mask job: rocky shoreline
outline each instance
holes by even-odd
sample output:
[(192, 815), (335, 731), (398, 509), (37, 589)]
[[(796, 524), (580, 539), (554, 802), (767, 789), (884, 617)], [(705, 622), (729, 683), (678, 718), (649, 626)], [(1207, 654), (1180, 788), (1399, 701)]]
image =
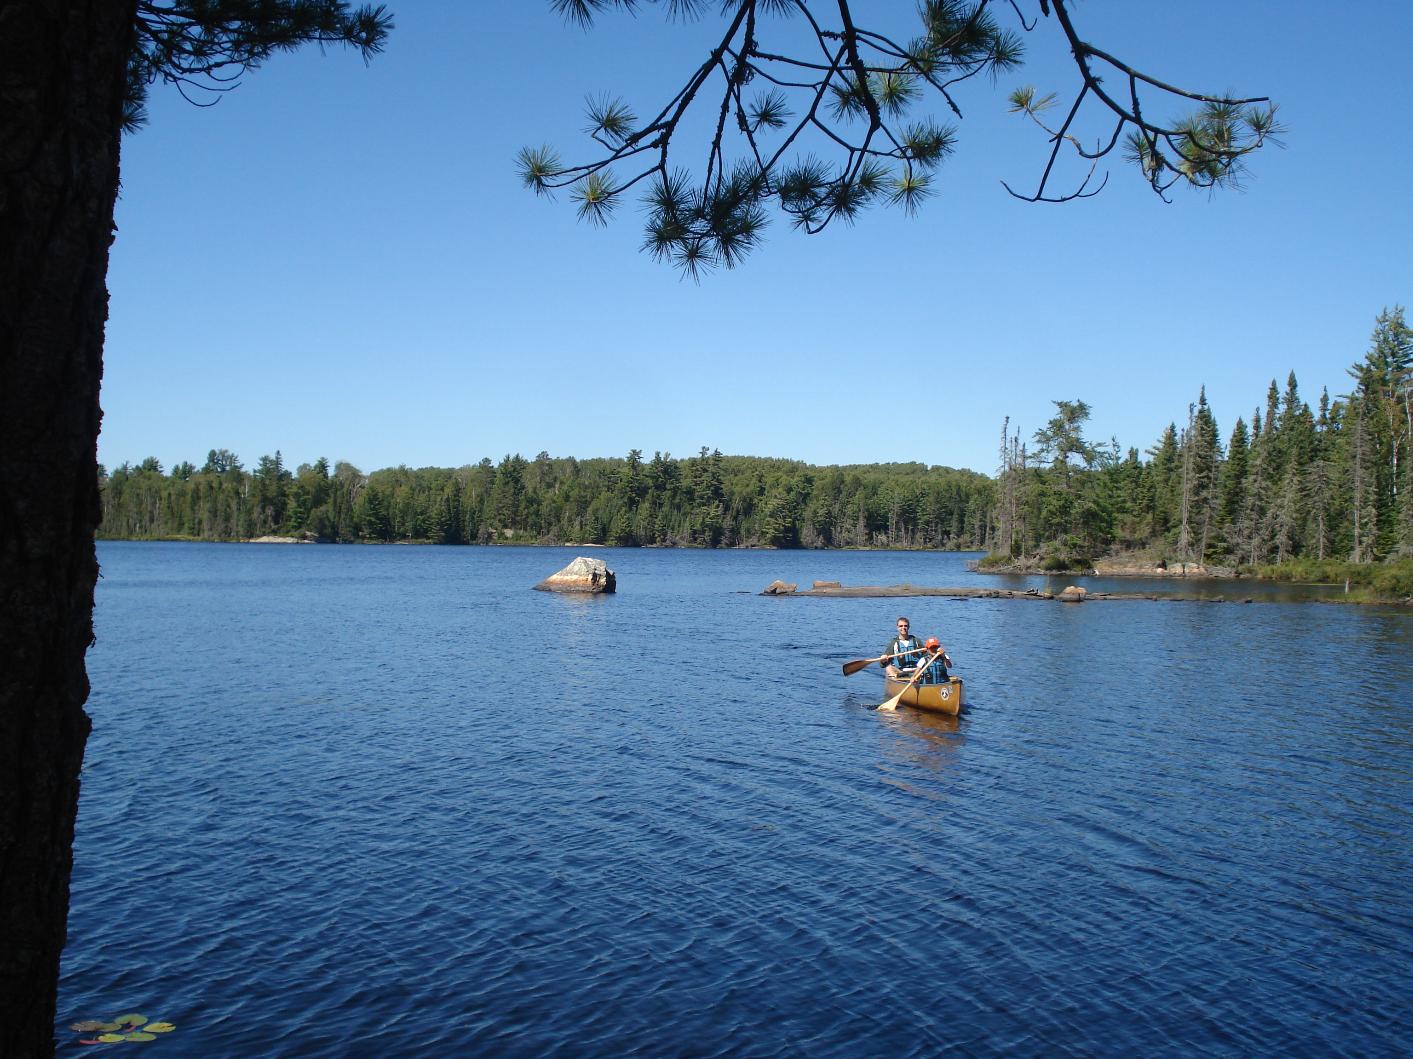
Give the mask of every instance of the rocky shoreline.
[(985, 574), (1015, 574), (1045, 576), (1086, 576), (1179, 579), (1240, 580), (1242, 576), (1233, 568), (1187, 562), (1116, 560), (1096, 560), (1091, 568), (1080, 570), (1049, 571), (1030, 563), (1016, 563), (982, 566), (978, 562), (969, 566), (974, 571)]
[(821, 598), (871, 598), (936, 597), (960, 599), (1002, 599), (1056, 601), (1065, 603), (1136, 600), (1215, 603), (1231, 602), (1250, 603), (1256, 601), (1249, 597), (1231, 601), (1222, 596), (1204, 596), (1176, 593), (1118, 593), (1090, 591), (1078, 586), (1070, 586), (1058, 593), (1034, 589), (1015, 590), (966, 587), (935, 587), (906, 584), (887, 586), (844, 586), (837, 582), (815, 582), (811, 588), (802, 590), (795, 584), (776, 581), (761, 591), (760, 595)]

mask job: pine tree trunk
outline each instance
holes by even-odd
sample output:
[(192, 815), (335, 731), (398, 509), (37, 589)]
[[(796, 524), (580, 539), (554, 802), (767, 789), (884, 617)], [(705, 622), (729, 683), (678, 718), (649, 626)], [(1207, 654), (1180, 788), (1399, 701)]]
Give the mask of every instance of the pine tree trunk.
[(79, 774), (89, 726), (84, 654), (92, 638), (92, 607), (97, 568), (93, 541), (100, 512), (96, 467), (102, 341), (107, 312), (106, 275), (116, 193), (124, 68), (134, 26), (135, 0), (0, 0), (0, 409), (0, 770), (0, 1021), (5, 1055), (52, 1055), (59, 961), (65, 938)]
[(1363, 463), (1363, 443), (1364, 437), (1362, 404), (1358, 408), (1355, 426), (1355, 446), (1353, 476), (1353, 548), (1352, 561), (1358, 563), (1363, 561), (1362, 527), (1362, 518), (1364, 502)]
[(1182, 438), (1183, 466), (1182, 473), (1181, 516), (1178, 550), (1183, 561), (1191, 561), (1191, 541), (1189, 520), (1190, 510), (1190, 486), (1192, 455), (1194, 440), (1194, 408), (1190, 404), (1188, 426)]

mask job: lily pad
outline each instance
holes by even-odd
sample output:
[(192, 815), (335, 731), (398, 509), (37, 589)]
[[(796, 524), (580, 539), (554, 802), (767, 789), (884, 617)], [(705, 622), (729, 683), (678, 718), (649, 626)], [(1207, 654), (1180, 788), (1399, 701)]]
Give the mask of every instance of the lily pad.
[(156, 1033), (164, 1033), (171, 1032), (176, 1028), (174, 1024), (162, 1021), (147, 1023), (144, 1028), (147, 1032)]
[(71, 1024), (70, 1028), (75, 1031), (80, 1032), (89, 1032), (98, 1030), (104, 1025), (101, 1021), (95, 1020), (84, 1020)]
[(117, 1043), (125, 1040), (125, 1035), (116, 1033), (107, 1032), (100, 1035), (97, 1039), (103, 1043)]
[(101, 1023), (94, 1028), (105, 1033), (110, 1033), (118, 1030), (122, 1028), (122, 1024), (116, 1021)]
[(150, 1032), (140, 1031), (127, 1033), (123, 1038), (128, 1041), (151, 1041), (156, 1039), (156, 1035)]
[(127, 1014), (118, 1016), (115, 1021), (120, 1024), (135, 1027), (141, 1026), (148, 1022), (148, 1018), (140, 1014)]

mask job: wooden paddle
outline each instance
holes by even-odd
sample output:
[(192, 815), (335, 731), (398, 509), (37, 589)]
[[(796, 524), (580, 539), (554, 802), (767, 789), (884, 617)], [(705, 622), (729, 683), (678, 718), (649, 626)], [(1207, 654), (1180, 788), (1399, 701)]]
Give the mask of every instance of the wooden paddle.
[(938, 657), (938, 653), (931, 653), (926, 662), (919, 665), (911, 678), (906, 684), (895, 696), (878, 706), (878, 710), (890, 712), (896, 710), (898, 704), (904, 695), (922, 676)]
[(917, 653), (913, 651), (908, 651), (871, 658), (854, 660), (844, 663), (842, 668), (844, 676), (850, 676), (873, 663), (886, 661), (893, 658), (903, 657), (903, 655)]

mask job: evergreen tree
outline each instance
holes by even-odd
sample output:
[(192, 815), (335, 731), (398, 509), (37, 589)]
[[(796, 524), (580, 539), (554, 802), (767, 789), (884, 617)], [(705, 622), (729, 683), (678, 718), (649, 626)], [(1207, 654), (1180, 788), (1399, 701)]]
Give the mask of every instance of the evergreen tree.
[(0, 1015), (9, 1049), (19, 1056), (52, 1052), (59, 954), (63, 944), (79, 773), (89, 725), (82, 708), (88, 692), (83, 659), (92, 637), (92, 601), (97, 572), (93, 538), (102, 509), (95, 470), (108, 255), (119, 186), (119, 136), (141, 120), (141, 91), (156, 79), (189, 88), (210, 74), (219, 90), (278, 50), (310, 41), (350, 43), (370, 55), (379, 49), (392, 23), (381, 9), (351, 12), (341, 0), (201, 0), (5, 0), (0, 18), (0, 67), (5, 77), (5, 160), (0, 175), (0, 415), (8, 441), (0, 455), (0, 492), (12, 508), (26, 511), (26, 530), (44, 550), (9, 549), (0, 554), (0, 674), (0, 718), (5, 718), (4, 742), (18, 767), (0, 770), (0, 804), (10, 809), (0, 856)]
[(1217, 518), (1219, 531), (1223, 537), (1229, 552), (1239, 551), (1235, 537), (1245, 504), (1245, 496), (1249, 472), (1249, 458), (1250, 440), (1244, 419), (1238, 418), (1232, 432), (1227, 449), (1227, 458), (1222, 468), (1219, 487), (1220, 495)]
[[(685, 84), (643, 122), (624, 100), (606, 97), (589, 101), (586, 130), (593, 144), (584, 162), (564, 162), (551, 147), (522, 149), (518, 160), (524, 185), (542, 195), (568, 186), (581, 219), (604, 225), (634, 187), (645, 196), (646, 250), (694, 275), (712, 266), (734, 267), (758, 244), (773, 209), (807, 233), (817, 233), (838, 218), (849, 224), (869, 205), (893, 204), (912, 214), (934, 190), (936, 171), (953, 149), (957, 129), (927, 112), (932, 105), (962, 114), (953, 95), (983, 72), (993, 77), (1020, 64), (1022, 34), (1001, 24), (986, 3), (928, 0), (919, 5), (916, 33), (905, 45), (861, 21), (875, 6), (840, 0), (825, 10), (776, 0), (732, 0), (721, 5), (716, 39), (704, 42), (703, 61), (687, 72)], [(1117, 149), (1160, 196), (1177, 184), (1208, 189), (1237, 184), (1246, 158), (1279, 132), (1274, 109), (1263, 100), (1222, 99), (1183, 92), (1080, 40), (1068, 0), (1042, 0), (1033, 20), (1012, 4), (1020, 31), (1052, 30), (1077, 64), (1075, 99), (1057, 128), (1048, 123), (1055, 97), (1024, 86), (1010, 95), (1010, 110), (1043, 129), (1051, 151), (1035, 192), (1016, 197), (1054, 201), (1088, 195), (1096, 161)], [(607, 8), (634, 9), (633, 0), (551, 0), (556, 8), (584, 27)], [(1091, 153), (1072, 130), (1089, 107), (1113, 135)], [(708, 158), (703, 173), (683, 169), (679, 130), (712, 129), (709, 145), (685, 144), (686, 154)], [(1057, 194), (1057, 157), (1077, 149), (1076, 186)], [(1198, 106), (1184, 118), (1166, 125), (1155, 120), (1165, 101)], [(793, 147), (802, 134), (819, 134), (827, 153), (800, 157)], [(667, 5), (673, 13), (705, 13), (708, 5), (688, 0)], [(1130, 86), (1127, 92), (1093, 91), (1110, 76)]]
[(1153, 536), (1160, 538), (1167, 538), (1179, 520), (1182, 490), (1181, 481), (1181, 460), (1176, 423), (1170, 423), (1165, 429), (1156, 446), (1150, 449), (1153, 505), (1151, 519)]

